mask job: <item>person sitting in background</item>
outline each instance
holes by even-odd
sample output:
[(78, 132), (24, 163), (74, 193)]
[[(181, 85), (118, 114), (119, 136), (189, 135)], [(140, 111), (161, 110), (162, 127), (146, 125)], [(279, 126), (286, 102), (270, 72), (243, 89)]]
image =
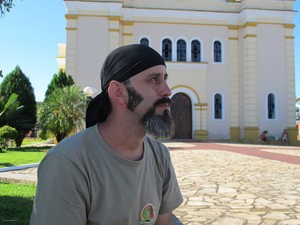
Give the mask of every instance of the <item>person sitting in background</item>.
[(260, 140), (261, 140), (267, 143), (270, 141), (270, 137), (271, 137), (269, 132), (266, 130), (262, 132), (260, 136)]
[(288, 133), (286, 129), (285, 128), (282, 134), (282, 140), (284, 144), (288, 145)]

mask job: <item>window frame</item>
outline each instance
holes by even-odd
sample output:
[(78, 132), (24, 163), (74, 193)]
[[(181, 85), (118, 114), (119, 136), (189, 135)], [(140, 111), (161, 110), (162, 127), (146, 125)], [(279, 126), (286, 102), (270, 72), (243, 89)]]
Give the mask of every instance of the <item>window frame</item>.
[[(224, 45), (222, 40), (220, 39), (215, 39), (214, 41), (213, 39), (212, 46), (212, 63), (215, 64), (224, 64)], [(218, 42), (220, 43), (220, 48), (221, 54), (220, 52), (221, 61), (219, 62), (215, 61), (215, 43)]]
[[(162, 39), (161, 42), (161, 46), (160, 51), (161, 49), (161, 55), (166, 62), (172, 62), (173, 60), (173, 51), (174, 53), (173, 49), (174, 50), (173, 46), (173, 42), (171, 38), (167, 37), (166, 37)], [(170, 58), (170, 61), (168, 56), (168, 59), (165, 58), (163, 49), (164, 47), (164, 42), (165, 40), (169, 40), (171, 45), (171, 49)]]
[[(278, 110), (277, 97), (275, 93), (273, 92), (268, 92), (266, 96), (266, 118), (269, 122), (270, 121), (278, 120)], [(270, 108), (269, 97), (271, 94), (273, 97), (273, 111), (274, 117), (272, 118), (269, 117), (269, 106)]]
[(141, 42), (144, 38), (145, 39), (148, 41), (148, 46), (151, 47), (150, 38), (146, 36), (142, 36), (139, 40), (139, 42), (137, 43), (141, 44)]
[[(196, 39), (192, 39), (190, 43), (190, 52), (191, 62), (201, 62), (203, 61), (202, 56), (202, 44), (200, 40)], [(193, 42), (198, 42), (199, 44), (199, 53), (197, 53), (197, 55), (199, 54), (199, 61), (193, 61)]]
[[(186, 40), (182, 39), (184, 38), (179, 38), (176, 42), (176, 61), (179, 62), (187, 62), (187, 44)], [(179, 48), (179, 42), (181, 41), (183, 42), (185, 46), (184, 45), (184, 49), (180, 49)], [(180, 52), (178, 51), (180, 50)], [(182, 60), (181, 58), (182, 56)]]
[[(218, 121), (223, 121), (225, 117), (224, 107), (225, 103), (224, 97), (220, 92), (216, 92), (213, 96), (213, 120)], [(216, 96), (219, 95), (221, 100), (221, 106), (220, 108), (221, 112), (221, 116), (220, 118), (216, 118)]]

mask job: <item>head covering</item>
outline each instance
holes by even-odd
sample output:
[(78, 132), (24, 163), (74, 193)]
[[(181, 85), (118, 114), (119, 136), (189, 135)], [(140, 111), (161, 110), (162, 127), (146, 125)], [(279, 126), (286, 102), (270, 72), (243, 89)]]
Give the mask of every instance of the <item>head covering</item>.
[(86, 112), (86, 127), (89, 127), (101, 122), (105, 121), (111, 110), (110, 103), (108, 97), (107, 90), (111, 81), (114, 80), (122, 82), (139, 73), (154, 66), (161, 65), (166, 66), (165, 62), (159, 53), (153, 49), (147, 46), (138, 44), (133, 44), (131, 45), (123, 46), (118, 48), (114, 50), (108, 55), (103, 64), (100, 76), (102, 92), (98, 95), (90, 102)]

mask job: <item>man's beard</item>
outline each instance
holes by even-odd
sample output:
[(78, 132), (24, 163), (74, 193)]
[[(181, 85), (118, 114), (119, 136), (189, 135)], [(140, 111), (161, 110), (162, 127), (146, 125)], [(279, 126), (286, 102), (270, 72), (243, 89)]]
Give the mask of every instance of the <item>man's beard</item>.
[(173, 120), (169, 110), (165, 110), (163, 115), (159, 115), (155, 114), (155, 107), (151, 107), (143, 117), (141, 120), (142, 124), (143, 122), (144, 127), (149, 134), (155, 136), (156, 138), (167, 139), (171, 138), (174, 135), (175, 131), (175, 124)]
[[(172, 137), (174, 135), (175, 131), (175, 124), (173, 120), (169, 110), (165, 110), (163, 115), (157, 115), (155, 112), (156, 107), (160, 104), (162, 104), (166, 103), (170, 104), (171, 100), (168, 98), (164, 98), (157, 100), (154, 104), (146, 113), (141, 120), (142, 123), (144, 127), (148, 134), (155, 136), (157, 138), (167, 139)], [(142, 102), (144, 98), (131, 86), (130, 82), (127, 82), (125, 86), (128, 92), (129, 98), (128, 105), (127, 103), (127, 108), (132, 111)]]

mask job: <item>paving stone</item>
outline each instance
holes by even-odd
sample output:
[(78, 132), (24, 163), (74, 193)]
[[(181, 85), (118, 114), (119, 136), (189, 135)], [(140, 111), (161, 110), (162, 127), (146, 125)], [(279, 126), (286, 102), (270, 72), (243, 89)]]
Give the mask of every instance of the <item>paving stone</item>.
[(192, 206), (205, 207), (206, 207), (214, 205), (215, 204), (207, 202), (201, 201), (203, 202), (197, 201), (190, 201), (186, 204)]
[(236, 197), (236, 199), (253, 199), (257, 198), (257, 196), (250, 194), (238, 194)]
[(290, 220), (284, 220), (279, 222), (278, 225), (299, 225), (300, 224), (300, 220), (298, 219), (296, 220), (295, 218), (294, 220), (292, 219)]
[(261, 223), (260, 225), (275, 225), (277, 222), (277, 220), (269, 219), (264, 219)]
[(258, 203), (262, 204), (263, 205), (269, 204), (273, 203), (269, 200), (262, 198), (259, 198), (255, 199), (255, 204)]
[(245, 219), (230, 217), (226, 217), (221, 219), (220, 219), (212, 223), (212, 225), (244, 225), (246, 224), (246, 220)]
[(202, 193), (202, 194), (206, 193), (210, 194), (215, 193), (217, 193), (217, 189), (215, 188), (209, 188), (205, 189), (202, 189), (198, 191), (198, 193)]
[(219, 187), (217, 191), (219, 194), (230, 193), (235, 193), (238, 191), (236, 189), (227, 187)]
[(291, 218), (284, 213), (278, 212), (270, 212), (263, 216), (263, 218), (266, 218), (278, 220), (284, 220), (289, 219)]
[(275, 204), (277, 203), (273, 204), (266, 204), (266, 206), (272, 209), (277, 210), (282, 210), (289, 209), (289, 207), (287, 206), (285, 206), (281, 204)]

